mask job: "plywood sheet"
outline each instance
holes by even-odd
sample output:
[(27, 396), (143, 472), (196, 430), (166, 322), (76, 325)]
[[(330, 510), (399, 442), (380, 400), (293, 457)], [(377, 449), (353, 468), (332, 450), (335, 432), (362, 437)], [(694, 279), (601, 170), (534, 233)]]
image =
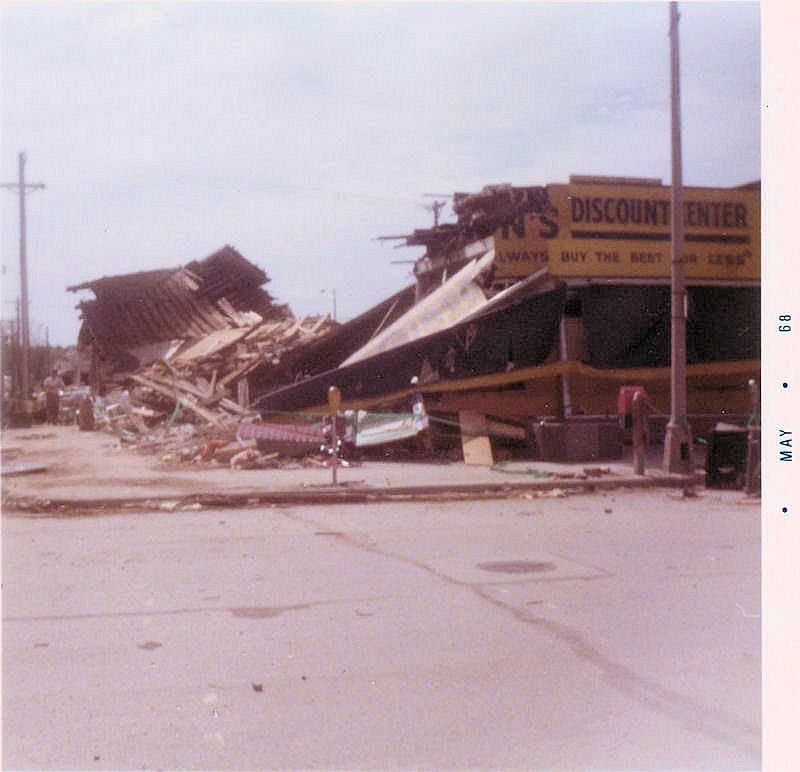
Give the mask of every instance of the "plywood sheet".
[(459, 422), (461, 431), (462, 447), (465, 464), (472, 465), (490, 466), (494, 463), (490, 439), (488, 433), (488, 423), (485, 415), (474, 411), (459, 411)]

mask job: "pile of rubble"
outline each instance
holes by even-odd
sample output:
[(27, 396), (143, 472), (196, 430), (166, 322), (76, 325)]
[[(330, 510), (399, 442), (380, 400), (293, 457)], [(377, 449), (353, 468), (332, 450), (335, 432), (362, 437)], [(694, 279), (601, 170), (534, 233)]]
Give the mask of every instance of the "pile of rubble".
[[(206, 258), (174, 269), (152, 270), (91, 280), (68, 288), (73, 292), (92, 291), (94, 298), (81, 300), (78, 305), (82, 321), (77, 347), (92, 363), (87, 367), (95, 393), (104, 393), (111, 384), (135, 385), (146, 408), (164, 413), (174, 408), (177, 401), (200, 420), (221, 429), (228, 417), (241, 417), (250, 401), (248, 373), (264, 363), (278, 386), (293, 382), (295, 374), (283, 360), (286, 353), (303, 347), (339, 326), (326, 315), (296, 319), (287, 306), (276, 304), (273, 297), (261, 287), (270, 280), (263, 270), (246, 260), (235, 248), (227, 245)], [(153, 417), (132, 413), (133, 431), (143, 431), (139, 418)]]
[(128, 446), (160, 456), (165, 463), (225, 463), (237, 468), (283, 464), (280, 453), (259, 453), (255, 439), (237, 439), (238, 428), (244, 422), (260, 422), (259, 414), (245, 406), (249, 403), (247, 375), (250, 370), (266, 362), (273, 366), (275, 381), (285, 383), (288, 375), (281, 366), (283, 356), (316, 340), (339, 326), (327, 316), (314, 316), (297, 319), (288, 314), (283, 320), (260, 323), (246, 328), (232, 328), (212, 333), (197, 341), (185, 343), (163, 358), (118, 376), (118, 385), (103, 396), (88, 400), (92, 412), (81, 419), (81, 402), (86, 412), (86, 389), (69, 390), (62, 398), (70, 418), (86, 428), (102, 428), (115, 434)]
[(262, 323), (250, 328), (233, 328), (210, 334), (196, 342), (179, 348), (175, 353), (138, 370), (128, 376), (137, 386), (138, 398), (152, 409), (162, 411), (174, 409), (177, 402), (201, 421), (222, 429), (230, 419), (238, 419), (255, 413), (247, 409), (250, 399), (247, 376), (251, 370), (265, 363), (270, 363), (276, 383), (284, 384), (293, 377), (281, 367), (284, 355), (312, 342), (338, 325), (327, 316), (316, 316), (299, 319), (290, 316), (282, 320)]
[[(127, 448), (158, 457), (163, 464), (179, 467), (185, 464), (199, 464), (211, 466), (229, 466), (235, 469), (266, 468), (300, 464), (317, 466), (326, 464), (328, 454), (322, 442), (302, 459), (295, 459), (281, 452), (265, 452), (259, 449), (257, 439), (240, 437), (241, 417), (226, 415), (224, 409), (200, 408), (215, 418), (214, 422), (200, 420), (195, 407), (190, 410), (177, 401), (171, 411), (152, 407), (148, 390), (137, 388), (130, 390), (116, 390), (103, 397), (96, 397), (91, 402), (91, 417), (88, 426), (78, 409), (76, 420), (81, 427), (108, 431), (118, 437), (120, 444)], [(244, 420), (261, 421), (257, 415), (249, 414)]]
[[(158, 455), (167, 463), (215, 463), (240, 468), (301, 463), (326, 464), (330, 461), (326, 448), (331, 443), (324, 417), (276, 416), (273, 423), (262, 420), (264, 416), (281, 412), (255, 409), (260, 396), (309, 379), (332, 368), (407, 311), (414, 301), (414, 287), (407, 288), (362, 316), (342, 326), (325, 314), (296, 319), (287, 306), (278, 304), (262, 287), (270, 278), (229, 245), (206, 258), (175, 268), (100, 278), (67, 288), (71, 291), (92, 291), (95, 297), (78, 303), (83, 322), (77, 343), (95, 396), (65, 393), (65, 420), (78, 422), (82, 429), (101, 428), (115, 433), (124, 444)], [(425, 426), (424, 416), (407, 413), (367, 415), (351, 411), (338, 437), (351, 448), (416, 436)]]

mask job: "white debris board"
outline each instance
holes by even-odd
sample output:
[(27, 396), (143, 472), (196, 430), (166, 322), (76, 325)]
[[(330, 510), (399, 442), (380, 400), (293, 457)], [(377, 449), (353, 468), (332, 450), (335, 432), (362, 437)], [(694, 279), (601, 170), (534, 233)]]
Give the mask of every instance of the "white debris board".
[(467, 465), (473, 465), (490, 466), (494, 463), (486, 418), (484, 414), (473, 411), (459, 411), (459, 420), (464, 460)]

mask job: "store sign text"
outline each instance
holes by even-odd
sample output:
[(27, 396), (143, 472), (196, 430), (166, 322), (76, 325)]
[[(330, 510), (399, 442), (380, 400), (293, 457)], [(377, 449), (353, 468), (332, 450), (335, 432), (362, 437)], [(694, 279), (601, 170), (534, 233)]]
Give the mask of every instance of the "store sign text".
[[(521, 276), (547, 265), (555, 275), (575, 276), (666, 277), (670, 275), (671, 255), (670, 250), (671, 202), (664, 188), (599, 185), (555, 185), (547, 187), (552, 209), (548, 214), (521, 214), (515, 221), (498, 229), (495, 235), (495, 249), (499, 275)], [(735, 278), (758, 279), (760, 275), (760, 194), (756, 191), (684, 188), (683, 212), (684, 242), (681, 258), (688, 278)]]

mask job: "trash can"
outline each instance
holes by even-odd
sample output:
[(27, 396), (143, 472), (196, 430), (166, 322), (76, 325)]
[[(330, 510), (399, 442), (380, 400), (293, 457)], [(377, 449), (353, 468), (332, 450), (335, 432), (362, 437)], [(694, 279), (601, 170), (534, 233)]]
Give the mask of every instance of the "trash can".
[(748, 429), (729, 424), (722, 424), (718, 423), (711, 434), (706, 465), (706, 487), (713, 488), (742, 488), (745, 484), (747, 465), (748, 443)]

